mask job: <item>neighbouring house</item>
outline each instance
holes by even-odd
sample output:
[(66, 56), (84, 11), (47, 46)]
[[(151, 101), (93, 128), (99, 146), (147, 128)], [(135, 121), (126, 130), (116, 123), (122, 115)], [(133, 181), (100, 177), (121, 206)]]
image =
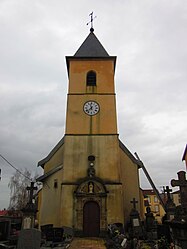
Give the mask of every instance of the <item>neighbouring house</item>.
[[(160, 202), (158, 198), (153, 189), (146, 189), (142, 190), (144, 197), (144, 213), (146, 213), (146, 208), (149, 206), (155, 217), (159, 224), (160, 223), (162, 222), (162, 218), (165, 214), (165, 213), (164, 209), (160, 203)], [(161, 196), (163, 199), (164, 201), (164, 196), (162, 193)]]
[(2, 210), (0, 210), (0, 216), (4, 216), (8, 215), (8, 210), (4, 209)]

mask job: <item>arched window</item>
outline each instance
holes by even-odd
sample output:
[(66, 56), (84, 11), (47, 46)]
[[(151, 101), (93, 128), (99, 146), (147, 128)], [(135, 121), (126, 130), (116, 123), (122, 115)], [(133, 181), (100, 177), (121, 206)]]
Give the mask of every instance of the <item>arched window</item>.
[(94, 71), (90, 71), (87, 73), (87, 77), (86, 82), (87, 86), (96, 86), (96, 73)]

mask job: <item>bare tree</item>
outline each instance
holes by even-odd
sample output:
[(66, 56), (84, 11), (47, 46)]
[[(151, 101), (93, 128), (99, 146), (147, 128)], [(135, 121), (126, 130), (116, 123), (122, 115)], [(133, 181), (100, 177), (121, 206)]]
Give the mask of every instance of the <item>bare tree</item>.
[(26, 189), (26, 187), (30, 185), (31, 180), (31, 173), (28, 169), (24, 169), (24, 172), (22, 169), (20, 172), (16, 171), (14, 175), (10, 178), (10, 182), (9, 182), (8, 186), (10, 189), (10, 199), (9, 208), (7, 209), (21, 210), (27, 204), (28, 200), (28, 192)]

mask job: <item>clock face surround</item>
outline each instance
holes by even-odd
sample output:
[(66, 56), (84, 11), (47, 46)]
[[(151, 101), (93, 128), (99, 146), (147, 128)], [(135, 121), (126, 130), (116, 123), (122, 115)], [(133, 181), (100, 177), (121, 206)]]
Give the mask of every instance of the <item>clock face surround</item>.
[(86, 102), (85, 103), (83, 107), (84, 112), (88, 115), (92, 116), (97, 114), (99, 112), (100, 108), (99, 104), (96, 102), (91, 100)]

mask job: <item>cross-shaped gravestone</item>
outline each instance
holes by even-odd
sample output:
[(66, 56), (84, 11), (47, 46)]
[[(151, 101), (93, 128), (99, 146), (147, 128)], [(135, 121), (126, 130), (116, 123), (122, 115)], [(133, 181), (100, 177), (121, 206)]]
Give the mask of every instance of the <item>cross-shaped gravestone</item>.
[(185, 171), (181, 171), (177, 173), (178, 175), (178, 180), (171, 180), (171, 186), (174, 187), (179, 186), (180, 190), (181, 206), (185, 208), (187, 208), (187, 186), (186, 173)]
[(29, 191), (30, 191), (29, 196), (29, 202), (27, 203), (31, 204), (33, 199), (34, 191), (35, 190), (37, 190), (37, 187), (34, 187), (34, 182), (31, 182), (31, 183), (30, 187), (25, 188)]
[(172, 192), (172, 189), (169, 189), (169, 186), (166, 186), (166, 188), (164, 188), (164, 193), (167, 193), (167, 199), (168, 201), (171, 200), (170, 192)]
[(139, 202), (137, 201), (136, 200), (134, 197), (132, 201), (130, 201), (133, 205), (133, 207), (136, 211), (136, 204)]

